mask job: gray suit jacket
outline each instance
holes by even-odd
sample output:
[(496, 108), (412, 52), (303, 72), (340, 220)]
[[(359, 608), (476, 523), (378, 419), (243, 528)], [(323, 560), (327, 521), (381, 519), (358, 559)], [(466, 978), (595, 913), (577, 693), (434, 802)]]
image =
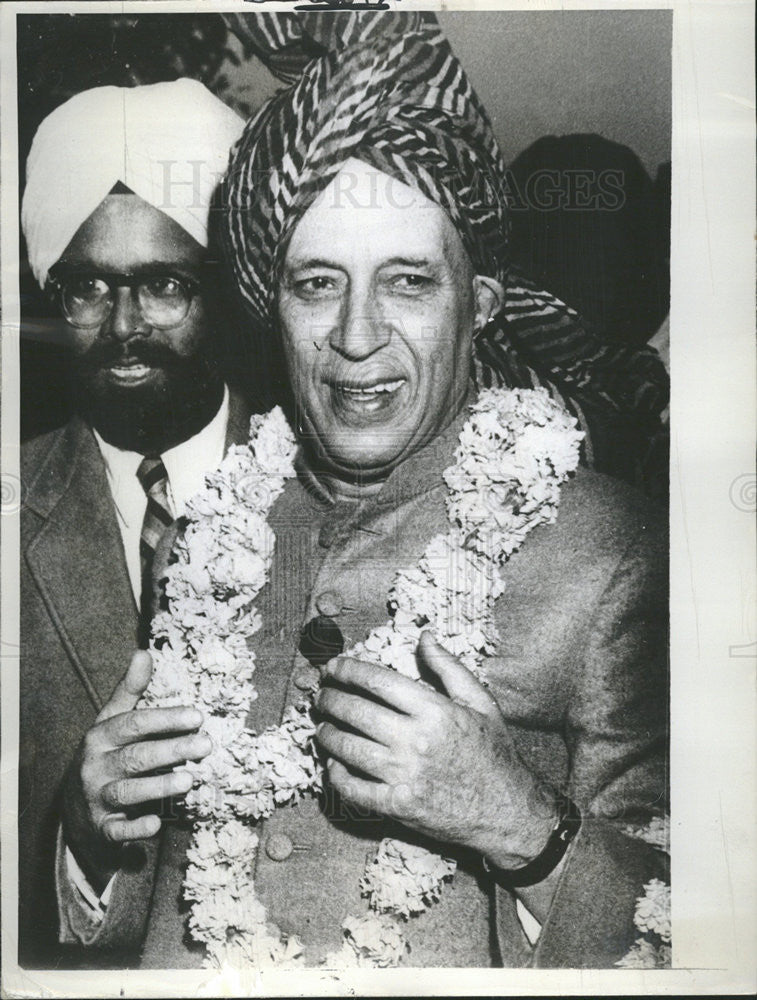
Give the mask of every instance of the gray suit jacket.
[[(405, 964), (424, 966), (609, 966), (624, 954), (634, 939), (633, 903), (651, 876), (666, 877), (663, 854), (623, 834), (622, 826), (663, 811), (667, 794), (666, 542), (664, 529), (643, 498), (621, 484), (581, 469), (564, 488), (557, 523), (537, 529), (505, 567), (506, 590), (494, 609), (500, 637), (499, 653), (486, 663), (492, 689), (509, 720), (520, 751), (542, 782), (568, 790), (585, 815), (582, 830), (570, 849), (567, 864), (537, 947), (531, 950), (518, 921), (512, 894), (496, 887), (477, 858), (460, 851), (458, 874), (429, 913), (409, 923), (411, 950)], [(283, 707), (297, 698), (300, 678), (307, 665), (296, 651), (298, 630), (315, 613), (319, 594), (338, 590), (347, 609), (338, 619), (348, 645), (386, 619), (386, 596), (397, 567), (415, 564), (430, 537), (445, 526), (444, 487), (439, 473), (449, 463), (459, 427), (454, 428), (393, 473), (379, 496), (358, 508), (326, 505), (299, 481), (291, 481), (271, 513), (277, 540), (270, 584), (259, 598), (264, 627), (255, 639), (257, 697), (248, 721), (256, 730), (280, 720)], [(357, 880), (381, 836), (409, 834), (351, 814), (328, 797), (281, 809), (261, 826), (254, 884), (273, 922), (306, 942), (309, 963), (338, 946), (343, 916), (364, 912)], [(66, 933), (98, 949), (133, 944), (141, 967), (168, 968), (200, 965), (203, 953), (187, 938), (181, 889), (188, 832), (179, 822), (167, 824), (153, 896), (150, 857), (118, 875), (105, 922), (97, 928), (87, 924), (63, 891), (62, 915)], [(269, 857), (265, 847), (271, 834), (285, 834), (296, 848), (285, 861)]]
[[(20, 567), (21, 639), (19, 812), (19, 961), (30, 968), (67, 962), (57, 945), (58, 935), (54, 880), (55, 837), (59, 816), (58, 798), (62, 777), (80, 741), (123, 674), (137, 643), (138, 614), (130, 584), (114, 507), (101, 454), (90, 428), (75, 417), (66, 426), (30, 441), (22, 447), (21, 467), (26, 496), (21, 513), (21, 563)], [(226, 445), (247, 439), (250, 412), (240, 398), (231, 393)]]

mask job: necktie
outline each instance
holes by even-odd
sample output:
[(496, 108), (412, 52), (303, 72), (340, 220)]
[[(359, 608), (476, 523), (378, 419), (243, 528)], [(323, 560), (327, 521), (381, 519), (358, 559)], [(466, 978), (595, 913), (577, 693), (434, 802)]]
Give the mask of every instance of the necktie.
[(150, 617), (152, 601), (152, 566), (156, 549), (165, 530), (173, 521), (167, 493), (168, 476), (164, 465), (160, 457), (145, 456), (137, 470), (137, 476), (147, 498), (147, 503), (140, 536), (140, 551), (142, 591), (140, 604), (143, 628), (147, 627)]
[(137, 476), (147, 497), (147, 503), (140, 538), (140, 553), (143, 576), (151, 567), (155, 551), (164, 531), (173, 521), (167, 493), (168, 476), (161, 458), (146, 456), (137, 469)]

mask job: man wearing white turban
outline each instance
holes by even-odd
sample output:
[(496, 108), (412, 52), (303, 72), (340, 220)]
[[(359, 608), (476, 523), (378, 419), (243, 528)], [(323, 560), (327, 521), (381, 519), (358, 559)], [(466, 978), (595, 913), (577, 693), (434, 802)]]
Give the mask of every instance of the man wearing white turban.
[[(22, 513), (19, 858), (19, 959), (27, 967), (66, 963), (56, 948), (55, 848), (60, 820), (59, 800), (65, 770), (87, 729), (114, 705), (112, 694), (145, 627), (150, 591), (146, 584), (160, 538), (231, 444), (246, 438), (250, 411), (224, 383), (217, 360), (219, 315), (218, 273), (207, 249), (211, 199), (244, 122), (196, 80), (181, 80), (133, 88), (103, 87), (80, 93), (55, 110), (40, 125), (29, 155), (21, 217), (31, 268), (40, 286), (55, 298), (64, 318), (78, 412), (66, 426), (28, 442), (21, 451), (26, 496)], [(97, 907), (86, 860), (64, 847), (72, 886)]]

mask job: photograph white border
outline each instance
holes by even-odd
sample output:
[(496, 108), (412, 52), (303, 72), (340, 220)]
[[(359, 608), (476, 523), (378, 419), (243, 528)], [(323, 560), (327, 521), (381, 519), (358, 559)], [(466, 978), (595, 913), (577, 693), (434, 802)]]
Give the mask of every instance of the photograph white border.
[[(671, 268), (671, 505), (672, 739), (671, 743), (673, 967), (672, 971), (401, 969), (380, 971), (255, 973), (243, 982), (210, 983), (209, 971), (24, 972), (16, 965), (16, 850), (18, 730), (19, 387), (18, 208), (15, 18), (17, 13), (255, 11), (253, 2), (135, 0), (121, 3), (4, 2), (0, 7), (0, 57), (2, 265), (2, 648), (2, 995), (77, 997), (235, 995), (538, 995), (754, 993), (756, 982), (757, 909), (755, 683), (757, 648), (755, 553), (755, 445), (754, 232), (755, 209), (754, 14), (751, 0), (654, 3), (491, 2), (389, 3), (389, 7), (465, 10), (673, 9), (672, 263)], [(266, 9), (292, 10), (292, 3), (271, 4)]]

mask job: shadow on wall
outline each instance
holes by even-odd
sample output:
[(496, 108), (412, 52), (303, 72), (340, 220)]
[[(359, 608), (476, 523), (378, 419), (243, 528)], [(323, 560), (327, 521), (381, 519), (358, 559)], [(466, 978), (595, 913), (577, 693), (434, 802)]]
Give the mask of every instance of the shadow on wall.
[(512, 197), (511, 250), (513, 261), (532, 278), (575, 309), (606, 342), (642, 346), (653, 336), (668, 313), (670, 288), (670, 163), (661, 165), (653, 182), (633, 150), (595, 134), (540, 138), (514, 159), (507, 177)]

